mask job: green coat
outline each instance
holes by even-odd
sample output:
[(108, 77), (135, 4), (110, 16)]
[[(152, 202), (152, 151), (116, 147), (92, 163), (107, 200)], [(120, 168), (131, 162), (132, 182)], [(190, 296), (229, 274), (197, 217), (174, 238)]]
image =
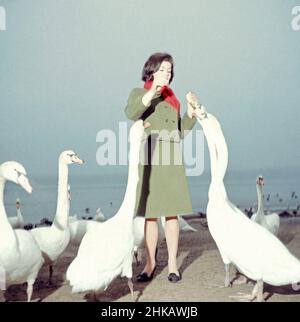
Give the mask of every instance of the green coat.
[[(186, 134), (185, 130), (191, 130), (197, 121), (194, 116), (191, 120), (186, 112), (182, 118), (178, 117), (177, 111), (165, 101), (163, 99), (160, 93), (156, 94), (149, 108), (143, 105), (142, 98), (148, 90), (141, 88), (134, 88), (129, 96), (125, 112), (129, 119), (134, 121), (141, 119), (151, 124), (145, 131), (147, 136), (142, 145), (141, 152), (141, 161), (139, 165), (139, 181), (137, 189), (137, 195), (135, 211), (135, 215), (150, 218), (174, 216), (193, 213), (188, 184), (186, 179), (182, 156), (181, 146), (180, 142)], [(173, 133), (169, 136), (165, 133)]]

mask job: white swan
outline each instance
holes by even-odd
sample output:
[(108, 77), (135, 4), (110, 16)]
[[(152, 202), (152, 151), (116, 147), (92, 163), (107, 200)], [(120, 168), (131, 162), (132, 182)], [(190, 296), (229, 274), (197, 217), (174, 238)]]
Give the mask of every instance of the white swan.
[(6, 181), (8, 180), (20, 185), (23, 189), (30, 193), (33, 191), (26, 175), (26, 171), (22, 165), (14, 161), (8, 161), (0, 165), (0, 272), (5, 274), (5, 286), (7, 287), (14, 284), (22, 284), (27, 282), (27, 300), (30, 302), (33, 290), (33, 285), (40, 269), (44, 261), (39, 247), (35, 240), (28, 231), (21, 229), (14, 230), (8, 221), (3, 201), (3, 194)]
[(78, 215), (76, 214), (72, 215), (74, 216), (69, 216), (69, 223), (71, 223), (77, 220), (78, 220)]
[(23, 229), (25, 224), (24, 221), (24, 219), (21, 212), (21, 205), (19, 197), (18, 199), (17, 197), (16, 202), (17, 216), (12, 217), (8, 217), (8, 219), (11, 225), (14, 229)]
[(280, 219), (278, 214), (276, 213), (265, 215), (264, 211), (263, 196), (263, 190), (264, 180), (262, 176), (259, 176), (256, 181), (256, 185), (258, 201), (258, 206), (257, 213), (256, 213), (251, 216), (251, 220), (259, 224), (268, 230), (275, 235), (277, 235), (279, 230), (280, 223)]
[(76, 246), (79, 246), (84, 236), (89, 229), (99, 222), (92, 220), (75, 219), (73, 215), (71, 220), (69, 220), (70, 239), (70, 243)]
[[(71, 187), (69, 183), (67, 186), (67, 187), (68, 204), (69, 202), (68, 206), (70, 210), (70, 205), (72, 197), (71, 196)], [(69, 224), (77, 220), (78, 220), (78, 216), (79, 215), (75, 214), (72, 216), (69, 215), (68, 220), (69, 220)]]
[(198, 230), (196, 229), (188, 223), (185, 219), (180, 216), (178, 216), (180, 230), (185, 232), (189, 232), (189, 231), (193, 232), (197, 232)]
[(207, 207), (207, 217), (209, 229), (219, 249), (223, 261), (225, 265), (225, 286), (229, 286), (229, 267), (230, 263), (234, 264), (238, 270), (249, 278), (257, 282), (251, 295), (247, 295), (245, 298), (252, 300), (257, 297), (257, 301), (263, 301), (263, 283), (265, 282), (275, 286), (292, 284), (300, 281), (300, 263), (298, 259), (292, 255), (279, 239), (263, 227), (250, 220), (234, 205), (228, 199), (223, 180), (227, 168), (228, 158), (228, 152), (226, 143), (219, 123), (213, 115), (207, 113), (202, 109), (196, 108), (195, 112), (198, 120), (202, 127), (207, 140), (210, 155), (211, 167), (211, 182), (208, 195), (209, 199)]
[[(92, 227), (95, 222), (95, 220), (91, 220), (79, 219), (78, 218), (77, 214), (76, 214), (72, 216), (69, 216), (69, 223), (70, 239), (70, 243), (76, 246), (79, 246), (84, 236), (88, 230)], [(68, 185), (68, 198), (70, 204), (71, 198), (71, 188), (69, 184)], [(97, 210), (97, 214), (101, 215), (101, 211), (99, 207)]]
[(70, 205), (68, 190), (68, 165), (74, 163), (79, 164), (83, 164), (84, 161), (79, 158), (75, 152), (71, 150), (67, 150), (60, 154), (58, 164), (59, 171), (58, 176), (58, 191), (56, 215), (51, 226), (47, 227), (40, 227), (31, 230), (31, 233), (34, 237), (39, 245), (44, 257), (46, 265), (49, 265), (49, 279), (48, 283), (52, 285), (53, 264), (67, 247), (70, 239), (68, 220)]
[[(185, 219), (180, 216), (177, 216), (178, 220), (179, 228), (181, 231), (188, 232), (188, 231), (197, 232), (197, 230), (195, 228), (188, 224), (188, 223)], [(165, 226), (165, 217), (161, 217), (162, 225), (164, 229)]]
[(136, 190), (139, 178), (138, 173), (138, 167), (141, 141), (145, 134), (142, 120), (138, 120), (132, 126), (130, 130), (130, 141), (129, 164), (128, 181), (124, 199), (120, 208), (115, 216), (102, 223), (98, 223), (86, 233), (79, 248), (77, 256), (67, 269), (67, 280), (69, 280), (73, 292), (93, 291), (95, 294), (99, 291), (107, 288), (110, 283), (119, 275), (127, 277), (132, 298), (133, 298), (132, 269), (132, 262), (134, 242), (133, 241), (133, 219), (136, 200)]
[(102, 213), (101, 208), (98, 208), (96, 211), (96, 213), (93, 219), (94, 220), (98, 222), (102, 222), (106, 221), (106, 218), (104, 214)]

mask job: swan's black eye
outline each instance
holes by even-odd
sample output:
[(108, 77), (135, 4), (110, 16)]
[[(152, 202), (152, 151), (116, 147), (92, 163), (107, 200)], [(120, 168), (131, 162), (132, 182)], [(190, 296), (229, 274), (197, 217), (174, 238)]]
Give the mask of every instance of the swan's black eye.
[(19, 177), (23, 174), (16, 169), (13, 169), (17, 172), (18, 177)]

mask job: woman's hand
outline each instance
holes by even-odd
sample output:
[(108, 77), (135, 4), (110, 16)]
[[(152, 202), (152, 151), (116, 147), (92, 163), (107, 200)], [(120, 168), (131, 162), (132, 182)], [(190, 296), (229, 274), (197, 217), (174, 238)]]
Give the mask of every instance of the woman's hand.
[(160, 91), (162, 87), (166, 86), (170, 83), (169, 82), (166, 78), (159, 75), (155, 75), (157, 74), (155, 72), (153, 75), (153, 81), (152, 86), (148, 92), (144, 95), (142, 101), (144, 105), (149, 107), (151, 104), (151, 102), (156, 93)]
[(187, 102), (191, 105), (192, 105), (193, 108), (200, 107), (201, 104), (200, 104), (198, 99), (195, 93), (194, 93), (190, 91), (186, 95)]
[(163, 86), (168, 86), (169, 82), (170, 81), (163, 76), (159, 75), (158, 76), (155, 72), (153, 75), (153, 81), (151, 89), (156, 92), (159, 92)]

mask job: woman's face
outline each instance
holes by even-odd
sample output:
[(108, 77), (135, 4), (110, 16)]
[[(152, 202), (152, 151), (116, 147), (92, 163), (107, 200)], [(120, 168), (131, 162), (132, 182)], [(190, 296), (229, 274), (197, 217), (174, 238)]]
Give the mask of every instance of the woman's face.
[(167, 83), (168, 85), (171, 78), (172, 68), (172, 67), (171, 63), (167, 61), (163, 61), (160, 66), (157, 72), (156, 72), (152, 75), (156, 77), (162, 78), (167, 81)]

